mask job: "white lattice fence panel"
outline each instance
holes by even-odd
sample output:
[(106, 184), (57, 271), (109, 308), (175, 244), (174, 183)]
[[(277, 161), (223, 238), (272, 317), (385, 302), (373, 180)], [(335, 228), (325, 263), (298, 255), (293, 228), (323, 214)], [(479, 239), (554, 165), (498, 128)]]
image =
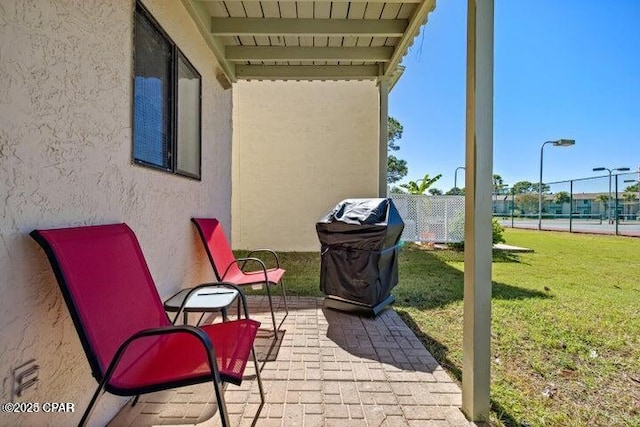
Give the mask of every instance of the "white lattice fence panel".
[(451, 242), (461, 242), (464, 238), (464, 196), (437, 196), (392, 194), (391, 197), (405, 223), (405, 228), (401, 240), (409, 241), (432, 242), (440, 243)]

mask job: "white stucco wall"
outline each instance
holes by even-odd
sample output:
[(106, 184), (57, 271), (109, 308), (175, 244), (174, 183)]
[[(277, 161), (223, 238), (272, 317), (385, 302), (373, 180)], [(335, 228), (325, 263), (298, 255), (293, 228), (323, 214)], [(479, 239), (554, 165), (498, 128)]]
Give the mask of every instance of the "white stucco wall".
[[(182, 287), (214, 277), (189, 219), (193, 215), (219, 217), (228, 228), (231, 224), (231, 91), (223, 91), (215, 77), (216, 61), (180, 1), (148, 0), (143, 1), (203, 77), (202, 156), (202, 182), (133, 165), (131, 159), (132, 39), (133, 0), (2, 0), (0, 11), (0, 370), (2, 401), (11, 400), (11, 370), (33, 357), (40, 366), (38, 388), (28, 390), (18, 401), (48, 401), (75, 402), (76, 414), (14, 416), (10, 414), (0, 414), (1, 425), (71, 425), (77, 422), (96, 385), (44, 252), (27, 236), (32, 229), (126, 221), (136, 233), (162, 298)], [(104, 395), (92, 416), (93, 424), (104, 424), (115, 414), (124, 400)]]
[(312, 251), (319, 249), (314, 224), (326, 211), (345, 197), (376, 197), (378, 192), (379, 120), (379, 103), (377, 86), (372, 81), (308, 82), (276, 82), (242, 81), (234, 85), (233, 182), (233, 220), (232, 241), (235, 249), (269, 247), (279, 250)]

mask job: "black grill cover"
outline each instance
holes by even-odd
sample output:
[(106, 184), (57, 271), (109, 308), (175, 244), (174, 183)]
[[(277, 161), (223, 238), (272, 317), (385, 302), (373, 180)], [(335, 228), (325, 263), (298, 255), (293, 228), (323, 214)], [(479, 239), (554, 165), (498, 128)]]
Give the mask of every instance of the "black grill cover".
[(398, 284), (398, 245), (404, 224), (392, 201), (388, 199), (345, 199), (316, 223), (316, 229), (321, 245), (321, 265), (320, 288), (325, 294), (335, 296), (362, 304), (373, 306), (379, 303), (389, 296), (391, 289)]

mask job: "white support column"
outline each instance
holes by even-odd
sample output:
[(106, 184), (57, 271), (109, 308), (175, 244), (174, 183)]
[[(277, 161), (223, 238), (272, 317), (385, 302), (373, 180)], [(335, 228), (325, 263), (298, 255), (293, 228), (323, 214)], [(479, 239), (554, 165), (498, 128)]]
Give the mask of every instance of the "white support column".
[(389, 85), (387, 79), (381, 78), (378, 85), (379, 89), (379, 161), (379, 197), (387, 197), (387, 167), (388, 124), (388, 101)]
[(462, 409), (468, 418), (474, 421), (488, 420), (489, 413), (491, 313), (492, 213), (493, 119), (493, 45), (494, 5), (493, 0), (468, 0), (467, 45), (466, 163), (465, 244), (463, 360), (462, 399)]

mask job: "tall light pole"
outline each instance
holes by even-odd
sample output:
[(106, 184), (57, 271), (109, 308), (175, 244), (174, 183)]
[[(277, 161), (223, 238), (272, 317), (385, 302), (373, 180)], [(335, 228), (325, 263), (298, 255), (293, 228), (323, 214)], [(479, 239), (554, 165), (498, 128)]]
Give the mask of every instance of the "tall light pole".
[(564, 147), (571, 146), (575, 144), (575, 140), (569, 139), (560, 139), (553, 141), (548, 141), (544, 142), (541, 146), (540, 153), (540, 168), (538, 193), (538, 230), (541, 230), (542, 212), (542, 187), (543, 165), (543, 152), (545, 145), (550, 144), (554, 146)]
[(457, 184), (457, 173), (459, 169), (465, 170), (465, 167), (458, 167), (455, 169), (454, 176), (454, 188), (458, 189)]
[(600, 171), (608, 171), (609, 178), (608, 187), (608, 203), (609, 205), (607, 210), (608, 212), (608, 222), (612, 224), (612, 212), (611, 207), (612, 203), (611, 190), (611, 180), (613, 171), (628, 171), (631, 169), (627, 167), (613, 168), (612, 169), (604, 167), (598, 167), (591, 169), (595, 172)]

